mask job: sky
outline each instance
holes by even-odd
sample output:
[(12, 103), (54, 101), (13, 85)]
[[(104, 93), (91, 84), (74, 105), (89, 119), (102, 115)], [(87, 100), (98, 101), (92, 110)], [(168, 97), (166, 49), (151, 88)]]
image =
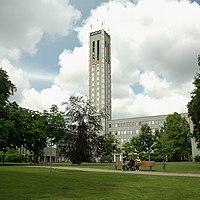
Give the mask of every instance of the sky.
[(67, 101), (70, 94), (88, 95), (88, 69), (89, 49), (88, 45), (90, 32), (103, 29), (111, 36), (112, 97), (112, 115), (113, 119), (169, 114), (176, 112), (182, 113), (187, 111), (187, 104), (190, 100), (190, 94), (193, 89), (192, 81), (199, 68), (197, 64), (197, 57), (200, 52), (200, 0), (192, 1), (184, 0), (80, 0), (0, 0), (0, 67), (7, 71), (10, 79), (17, 87), (17, 91), (10, 101), (15, 101), (22, 107), (42, 111), (50, 108), (52, 104), (56, 104), (62, 110), (61, 103)]

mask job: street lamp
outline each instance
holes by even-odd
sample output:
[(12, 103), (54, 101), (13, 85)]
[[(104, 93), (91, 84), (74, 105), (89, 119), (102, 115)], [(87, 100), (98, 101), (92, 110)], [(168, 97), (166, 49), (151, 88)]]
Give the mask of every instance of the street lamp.
[(162, 137), (162, 153), (163, 161), (162, 168), (163, 172), (166, 172), (165, 160), (165, 156), (164, 145), (164, 132), (163, 127), (161, 127)]

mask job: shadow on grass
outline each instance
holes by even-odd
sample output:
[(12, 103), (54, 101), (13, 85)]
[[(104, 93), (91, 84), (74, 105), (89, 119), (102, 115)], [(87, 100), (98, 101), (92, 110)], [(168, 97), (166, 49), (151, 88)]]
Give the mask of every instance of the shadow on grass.
[(27, 163), (14, 163), (6, 162), (3, 164), (4, 163), (0, 163), (0, 166), (27, 166), (31, 164)]

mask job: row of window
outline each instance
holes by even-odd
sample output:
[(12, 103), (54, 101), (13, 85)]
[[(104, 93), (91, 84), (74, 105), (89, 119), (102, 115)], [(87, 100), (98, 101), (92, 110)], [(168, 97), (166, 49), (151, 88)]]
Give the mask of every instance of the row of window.
[[(110, 132), (110, 134), (115, 135), (128, 135), (139, 134), (139, 131), (141, 130), (137, 129), (135, 130), (126, 130), (114, 131)], [(155, 134), (155, 129), (151, 129), (153, 134), (154, 132)]]
[(141, 121), (131, 122), (127, 122), (117, 123), (109, 124), (109, 128), (112, 128), (125, 127), (140, 126), (145, 124), (152, 125), (158, 125), (162, 126), (163, 124), (163, 120), (152, 120), (148, 121)]

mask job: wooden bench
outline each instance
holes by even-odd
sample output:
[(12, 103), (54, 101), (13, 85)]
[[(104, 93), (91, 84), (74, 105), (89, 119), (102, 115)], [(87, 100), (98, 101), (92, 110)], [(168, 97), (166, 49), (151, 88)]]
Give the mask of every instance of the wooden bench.
[(140, 166), (149, 167), (150, 167), (150, 171), (151, 171), (153, 166), (154, 166), (154, 161), (141, 161), (140, 164)]
[[(153, 166), (154, 166), (155, 162), (153, 161), (141, 161), (140, 164), (140, 166), (146, 167), (150, 167), (150, 171), (151, 171)], [(115, 168), (117, 171), (118, 167), (120, 169), (122, 169), (122, 162), (121, 161), (117, 161), (115, 164)], [(126, 161), (126, 165), (127, 167), (129, 162), (127, 161)]]
[[(122, 162), (121, 161), (117, 161), (115, 164), (115, 168), (117, 171), (118, 167), (121, 169), (122, 169)], [(126, 161), (126, 167), (128, 165), (128, 161)]]

